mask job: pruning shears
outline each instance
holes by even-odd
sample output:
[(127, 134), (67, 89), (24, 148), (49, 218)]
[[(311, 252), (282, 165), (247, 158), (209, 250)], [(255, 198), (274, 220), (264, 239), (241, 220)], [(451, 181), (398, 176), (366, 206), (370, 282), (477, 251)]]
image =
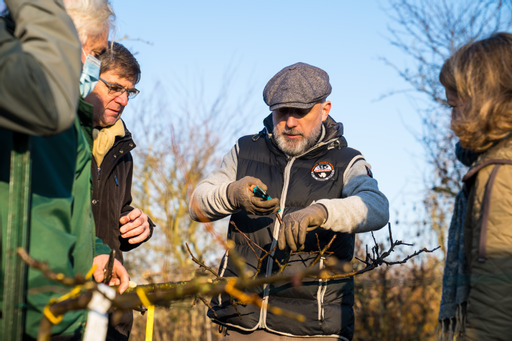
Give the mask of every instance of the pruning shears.
[[(267, 192), (263, 190), (259, 187), (255, 185), (251, 185), (251, 187), (250, 188), (255, 195), (256, 196), (261, 198), (264, 200), (268, 200), (272, 199), (272, 197), (266, 193)], [(276, 214), (276, 216), (280, 224), (282, 225), (283, 222), (279, 213), (281, 210), (280, 208)]]
[(263, 200), (268, 200), (272, 199), (270, 195), (266, 194), (267, 193), (260, 188), (260, 187), (253, 185), (252, 184), (251, 188), (253, 192), (255, 195), (256, 196), (265, 199)]

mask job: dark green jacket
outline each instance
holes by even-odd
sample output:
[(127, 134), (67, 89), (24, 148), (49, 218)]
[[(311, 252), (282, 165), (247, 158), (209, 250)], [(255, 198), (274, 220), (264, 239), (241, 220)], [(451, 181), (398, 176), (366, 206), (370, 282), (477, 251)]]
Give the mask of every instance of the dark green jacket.
[[(91, 176), (90, 172), (91, 152), (77, 121), (74, 126), (64, 132), (52, 137), (31, 137), (32, 171), (32, 193), (29, 253), (35, 259), (47, 262), (52, 270), (72, 277), (78, 274), (84, 275), (91, 268), (94, 255), (109, 253), (110, 249), (95, 237), (95, 230), (90, 201)], [(44, 307), (51, 298), (55, 298), (70, 290), (46, 278), (38, 271), (30, 269), (28, 276), (28, 287), (26, 333), (32, 337), (36, 337)], [(12, 132), (0, 130), (0, 200), (0, 216), (3, 236), (7, 220), (8, 184), (10, 163), (9, 156), (12, 145)], [(65, 314), (63, 321), (51, 329), (54, 334), (72, 334), (80, 331), (84, 324), (86, 317), (86, 311), (76, 311)], [(2, 290), (4, 264), (2, 261), (2, 278), (0, 284)]]
[[(69, 276), (86, 273), (91, 266), (94, 253), (109, 253), (109, 248), (94, 238), (94, 227), (90, 207), (90, 166), (91, 152), (85, 140), (85, 136), (75, 119), (79, 93), (78, 89), (80, 70), (80, 44), (74, 25), (65, 10), (61, 0), (4, 0), (11, 15), (0, 20), (0, 216), (1, 236), (5, 236), (8, 215), (9, 189), (10, 154), (13, 147), (13, 132), (41, 136), (56, 135), (49, 137), (30, 136), (32, 173), (29, 250), (30, 255), (39, 260), (48, 262), (51, 269)], [(28, 274), (25, 334), (36, 338), (43, 309), (50, 299), (58, 297), (70, 290), (45, 278), (37, 271), (29, 270)], [(80, 333), (86, 318), (85, 311), (67, 313), (61, 323), (51, 329), (54, 334), (69, 334)], [(5, 238), (2, 238), (2, 271), (0, 275), (0, 301), (2, 298), (5, 263)]]

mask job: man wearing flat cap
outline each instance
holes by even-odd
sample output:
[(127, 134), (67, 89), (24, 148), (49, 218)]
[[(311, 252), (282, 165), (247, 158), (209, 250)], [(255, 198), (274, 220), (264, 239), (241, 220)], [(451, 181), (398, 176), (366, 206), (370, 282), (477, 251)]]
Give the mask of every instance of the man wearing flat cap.
[[(377, 230), (387, 224), (389, 217), (388, 200), (379, 190), (369, 165), (359, 151), (348, 147), (343, 134), (343, 125), (334, 121), (329, 115), (332, 102), (325, 100), (331, 91), (328, 74), (319, 68), (303, 63), (297, 63), (281, 70), (268, 82), (263, 92), (264, 100), (272, 113), (264, 119), (264, 128), (256, 135), (242, 137), (224, 158), (221, 168), (199, 183), (192, 196), (190, 204), (190, 216), (196, 220), (218, 220), (231, 214), (227, 237), (235, 243), (234, 253), (224, 255), (218, 274), (223, 277), (248, 276), (266, 277), (281, 272), (284, 276), (303, 272), (307, 268), (321, 269), (331, 256), (342, 262), (348, 262), (353, 258), (355, 233)], [(208, 315), (225, 329), (224, 340), (294, 340), (305, 337), (309, 340), (352, 340), (354, 325), (354, 293), (353, 278), (323, 279), (305, 277), (298, 283), (272, 283), (253, 290), (262, 300), (262, 305), (244, 304), (223, 294), (213, 298)], [(272, 307), (304, 315), (305, 321), (300, 322), (275, 312)], [(244, 259), (245, 267), (238, 265), (240, 258)], [(322, 257), (319, 252), (327, 248)]]

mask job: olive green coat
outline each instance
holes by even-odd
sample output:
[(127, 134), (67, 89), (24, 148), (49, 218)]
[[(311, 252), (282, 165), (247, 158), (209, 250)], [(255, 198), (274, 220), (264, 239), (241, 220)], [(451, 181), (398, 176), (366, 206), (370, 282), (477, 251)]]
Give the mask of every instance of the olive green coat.
[[(465, 247), (470, 270), (470, 289), (467, 309), (466, 340), (510, 340), (512, 336), (512, 164), (506, 164), (512, 161), (512, 138), (507, 138), (491, 148), (479, 157), (472, 169), (484, 166), (477, 173), (466, 181), (471, 187), (465, 224)], [(486, 201), (488, 208), (488, 218), (485, 213)], [(491, 176), (494, 170), (496, 176)]]
[(79, 95), (79, 81), (81, 66), (80, 58), (81, 48), (77, 33), (70, 18), (65, 11), (62, 0), (4, 0), (11, 15), (5, 18), (0, 17), (0, 127), (13, 131), (28, 134), (47, 136), (63, 131), (71, 126), (75, 116)]

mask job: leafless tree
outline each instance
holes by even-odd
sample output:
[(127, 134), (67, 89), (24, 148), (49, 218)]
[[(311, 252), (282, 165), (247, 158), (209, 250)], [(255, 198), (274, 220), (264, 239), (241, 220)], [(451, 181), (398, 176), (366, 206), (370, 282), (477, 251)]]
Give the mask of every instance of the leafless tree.
[[(230, 149), (243, 124), (262, 124), (252, 121), (255, 100), (259, 99), (249, 86), (244, 96), (234, 97), (233, 90), (241, 79), (234, 79), (236, 64), (233, 68), (226, 70), (218, 88), (214, 90), (204, 88), (204, 82), (200, 78), (187, 81), (174, 80), (169, 82), (155, 84), (154, 89), (148, 97), (130, 103), (134, 118), (128, 123), (138, 147), (134, 151), (134, 172), (133, 195), (135, 206), (142, 208), (158, 225), (151, 240), (137, 249), (125, 254), (126, 264), (132, 276), (139, 283), (189, 281), (196, 275), (197, 266), (190, 257), (186, 247), (186, 243), (199, 260), (210, 265), (216, 264), (222, 255), (223, 250), (201, 224), (191, 220), (188, 214), (188, 200), (190, 193), (204, 176), (219, 166), (222, 155)], [(209, 326), (209, 319), (205, 318), (203, 304), (196, 305), (193, 298), (174, 304), (171, 309), (161, 308), (156, 323), (166, 327), (159, 328), (155, 338), (162, 340), (173, 340), (198, 339)], [(136, 314), (134, 334), (144, 333), (145, 317), (141, 318)], [(225, 222), (221, 221), (218, 226), (218, 232), (224, 239)]]
[(425, 219), (427, 227), (436, 234), (440, 245), (444, 248), (445, 242), (445, 234), (451, 214), (453, 198), (460, 188), (461, 178), (467, 169), (455, 159), (454, 147), (457, 140), (449, 128), (450, 114), (442, 85), (438, 82), (438, 76), (443, 63), (457, 48), (464, 44), (487, 36), (495, 32), (508, 30), (512, 24), (512, 1), (480, 0), (388, 0), (387, 12), (391, 20), (388, 31), (388, 37), (391, 44), (408, 57), (409, 62), (405, 64), (383, 57), (384, 62), (395, 70), (410, 86), (405, 92), (414, 94), (419, 103), (417, 111), (422, 123), (421, 131), (416, 134), (425, 151), (426, 163), (430, 166), (424, 176), (426, 188), (424, 202), (427, 215)]
[[(229, 252), (233, 262), (239, 267), (240, 277), (219, 277), (216, 270), (197, 258), (186, 245), (189, 257), (196, 265), (196, 270), (189, 280), (177, 282), (153, 283), (128, 289), (123, 295), (118, 295), (111, 299), (111, 304), (117, 309), (139, 309), (141, 305), (150, 306), (155, 305), (168, 308), (173, 304), (185, 302), (179, 311), (182, 318), (174, 318), (181, 323), (162, 326), (159, 333), (164, 338), (197, 340), (206, 324), (201, 317), (203, 309), (191, 309), (190, 300), (202, 301), (208, 307), (207, 298), (223, 293), (229, 295), (235, 304), (253, 304), (261, 307), (262, 301), (260, 294), (255, 288), (261, 288), (262, 284), (289, 283), (300, 286), (304, 278), (313, 278), (325, 280), (358, 276), (382, 267), (403, 264), (423, 253), (431, 253), (438, 248), (417, 250), (399, 260), (389, 260), (390, 255), (399, 247), (412, 245), (393, 239), (391, 225), (388, 225), (389, 247), (385, 247), (373, 239), (375, 245), (356, 258), (358, 265), (339, 261), (332, 256), (331, 246), (336, 236), (325, 246), (318, 245), (318, 250), (307, 252), (311, 255), (316, 256), (315, 260), (302, 271), (291, 274), (278, 271), (270, 276), (266, 276), (248, 269), (244, 259), (237, 253), (233, 243), (225, 242), (217, 237), (218, 246)], [(20, 248), (17, 252), (29, 266), (42, 272), (44, 276), (73, 288), (69, 294), (54, 302), (49, 302), (49, 312), (56, 319), (70, 311), (88, 309), (93, 293), (98, 290), (97, 284), (80, 276), (69, 278), (50, 269), (47, 264), (31, 258), (25, 250)], [(259, 246), (247, 237), (244, 237), (261, 264), (265, 258), (272, 258), (283, 271), (288, 264), (279, 262), (273, 256), (273, 250), (258, 249)], [(303, 322), (304, 317), (300, 312), (288, 311), (268, 305), (269, 310), (276, 314)], [(53, 320), (45, 316), (41, 321), (38, 340), (44, 340), (51, 332)], [(171, 322), (176, 312), (171, 311), (160, 318), (160, 322), (167, 320)], [(319, 259), (326, 257), (324, 267), (319, 267), (317, 263)], [(189, 315), (190, 319), (184, 319), (183, 314)], [(211, 223), (206, 223), (208, 229), (211, 230)], [(303, 252), (297, 251), (290, 254)]]

